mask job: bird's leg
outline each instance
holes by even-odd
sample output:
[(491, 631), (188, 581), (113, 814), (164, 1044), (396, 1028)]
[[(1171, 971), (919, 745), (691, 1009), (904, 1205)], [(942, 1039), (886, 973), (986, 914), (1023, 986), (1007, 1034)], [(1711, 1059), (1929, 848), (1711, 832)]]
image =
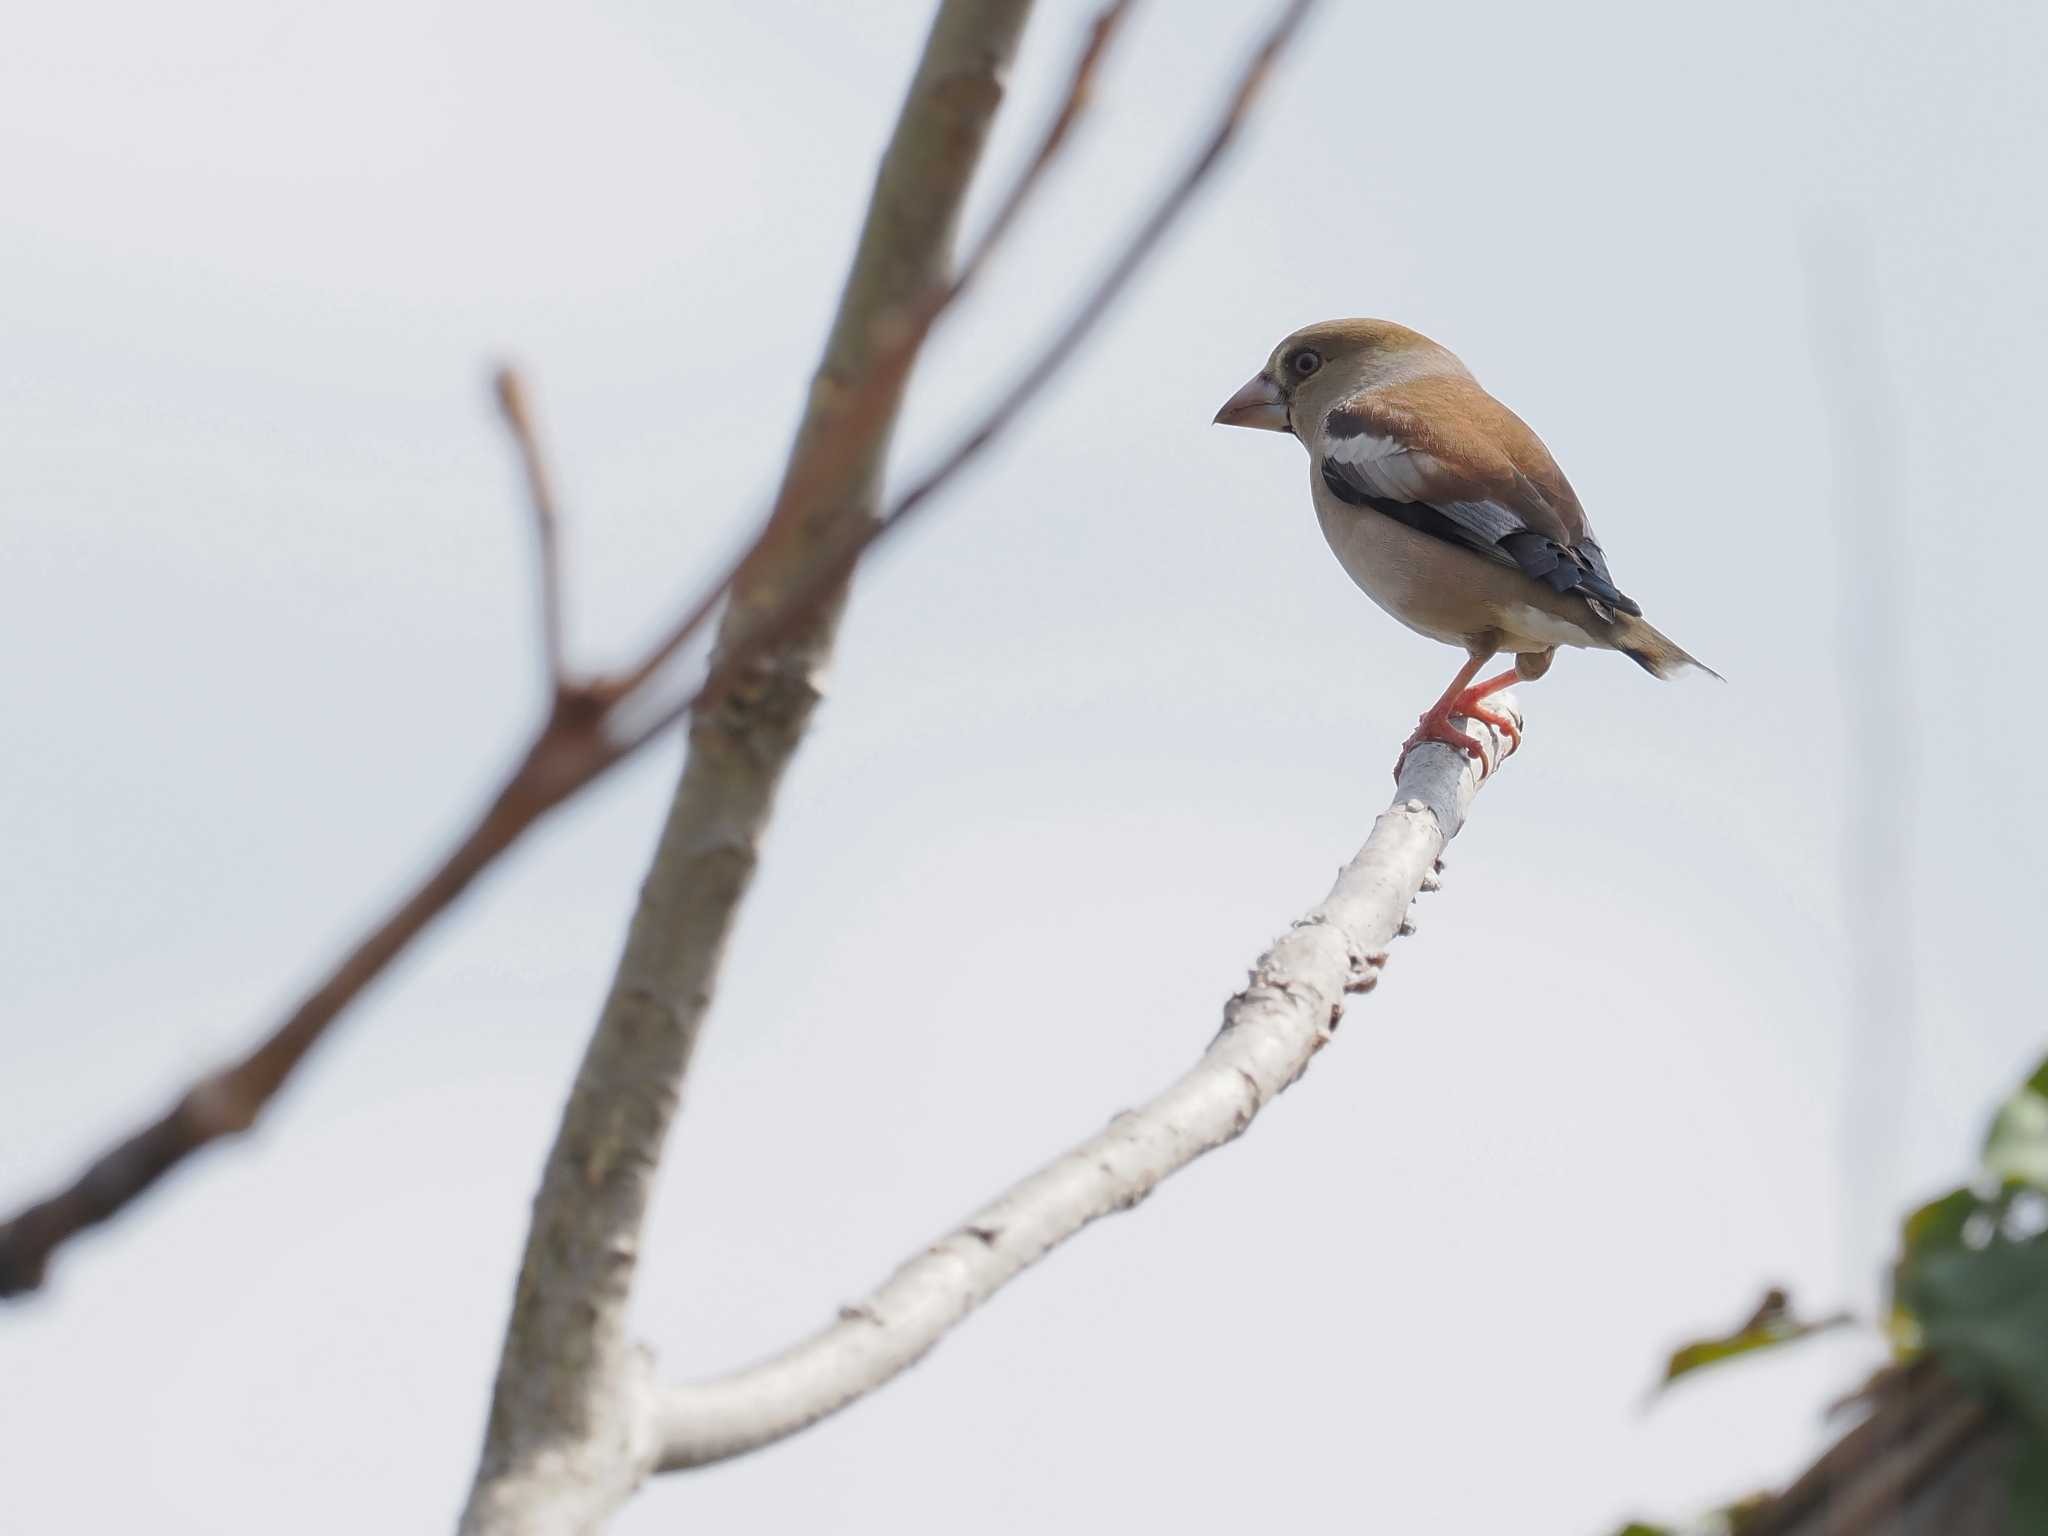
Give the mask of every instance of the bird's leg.
[(1417, 727), (1404, 743), (1394, 769), (1397, 783), (1408, 753), (1426, 741), (1439, 741), (1454, 747), (1479, 761), (1482, 775), (1488, 770), (1484, 750), (1477, 741), (1451, 724), (1451, 716), (1459, 711), (1474, 677), (1489, 658), (1489, 654), (1476, 654), (1471, 656), (1438, 700), (1420, 717)]
[[(1522, 677), (1519, 668), (1511, 668), (1495, 676), (1467, 687), (1450, 702), (1449, 713), (1482, 721), (1494, 727), (1509, 739), (1511, 751), (1519, 748), (1522, 733), (1514, 718), (1505, 712), (1488, 707), (1484, 702), (1489, 696), (1505, 688)], [(1459, 731), (1460, 738), (1469, 742), (1469, 737)]]

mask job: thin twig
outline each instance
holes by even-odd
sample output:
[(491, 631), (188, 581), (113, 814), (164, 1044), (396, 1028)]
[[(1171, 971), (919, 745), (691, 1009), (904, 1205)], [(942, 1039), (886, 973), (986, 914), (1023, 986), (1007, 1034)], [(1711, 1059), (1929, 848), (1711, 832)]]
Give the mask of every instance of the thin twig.
[(565, 650), (559, 520), (550, 473), (540, 447), (526, 387), (518, 371), (508, 366), (498, 369), (493, 382), (497, 403), (514, 441), (526, 479), (536, 539), (539, 613), (544, 675), (551, 697), (560, 700), (572, 690)]

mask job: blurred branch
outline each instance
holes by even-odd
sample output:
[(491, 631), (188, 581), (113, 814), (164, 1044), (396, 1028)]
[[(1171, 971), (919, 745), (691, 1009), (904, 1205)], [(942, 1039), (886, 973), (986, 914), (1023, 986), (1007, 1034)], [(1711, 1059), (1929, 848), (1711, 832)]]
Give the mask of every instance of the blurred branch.
[(1843, 1197), (1842, 1236), (1845, 1279), (1875, 1272), (1889, 1238), (1888, 1214), (1902, 1176), (1898, 1152), (1913, 1069), (1918, 935), (1913, 912), (1917, 715), (1907, 563), (1913, 534), (1902, 498), (1903, 415), (1884, 344), (1867, 234), (1845, 215), (1810, 231), (1804, 243), (1813, 362), (1828, 422), (1837, 559), (1838, 687), (1846, 738), (1840, 773), (1840, 886), (1848, 972), (1838, 1155)]
[(500, 368), (494, 380), (496, 398), (525, 473), (536, 538), (540, 633), (547, 689), (557, 699), (571, 687), (565, 651), (559, 522), (552, 480), (541, 450), (524, 381), (513, 368)]
[[(1300, 1077), (1337, 1028), (1347, 995), (1371, 990), (1417, 891), (1434, 888), (1438, 857), (1459, 828), (1481, 782), (1481, 767), (1461, 752), (1430, 742), (1408, 753), (1391, 806), (1326, 897), (1259, 957), (1248, 987), (1225, 1006), (1221, 1030), (1196, 1064), (1150, 1103), (1115, 1116), (1104, 1130), (1046, 1165), (918, 1253), (867, 1298), (841, 1309), (837, 1321), (774, 1359), (715, 1381), (664, 1390), (659, 1397), (660, 1470), (677, 1470), (727, 1459), (775, 1442), (859, 1400), (910, 1366), (1003, 1285), (1096, 1219), (1133, 1207), (1167, 1177), (1242, 1133), (1265, 1106)], [(1489, 727), (1467, 720), (1463, 726), (1499, 763), (1509, 743)], [(1510, 698), (1500, 706), (1520, 717)]]
[(1761, 1503), (1740, 1525), (1741, 1536), (2016, 1536), (2020, 1528), (2009, 1525), (2009, 1473), (2018, 1435), (2012, 1426), (1928, 1359), (1887, 1372), (1871, 1393), (1869, 1416), (1815, 1461), (1787, 1490)]

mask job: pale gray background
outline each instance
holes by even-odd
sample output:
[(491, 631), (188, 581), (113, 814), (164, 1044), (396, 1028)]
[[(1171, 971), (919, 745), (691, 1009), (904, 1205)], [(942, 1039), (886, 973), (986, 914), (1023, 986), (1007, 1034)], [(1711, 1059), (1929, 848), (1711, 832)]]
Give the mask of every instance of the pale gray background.
[[(1180, 1070), (1264, 940), (1321, 892), (1385, 798), (1393, 747), (1457, 662), (1372, 610), (1321, 546), (1294, 443), (1209, 427), (1212, 410), (1295, 324), (1346, 312), (1396, 316), (1444, 339), (1545, 435), (1595, 515), (1624, 588), (1731, 682), (1662, 686), (1611, 656), (1574, 655), (1527, 691), (1529, 749), (1491, 790), (1379, 994), (1251, 1137), (1058, 1255), (878, 1399), (787, 1446), (648, 1491), (619, 1530), (1273, 1528), (1594, 1532), (1631, 1509), (1679, 1511), (1782, 1473), (1818, 1443), (1820, 1403), (1876, 1357), (1867, 1339), (1832, 1342), (1639, 1406), (1661, 1352), (1784, 1280), (1815, 1305), (1870, 1301), (1885, 1233), (1841, 1212), (1893, 1210), (1963, 1171), (1985, 1108), (2037, 1052), (2045, 729), (2022, 689), (2035, 662), (2048, 11), (1850, 4), (1328, 6), (1234, 160), (1074, 374), (919, 533), (863, 577), (827, 707), (793, 777), (690, 1090), (649, 1241), (639, 1325), (674, 1373), (718, 1371), (785, 1343), (1013, 1176)], [(730, 543), (771, 485), (929, 5), (204, 4), (43, 6), (0, 54), (0, 708), (0, 1196), (34, 1195), (269, 1018), (467, 815), (537, 707), (526, 528), (483, 380), (500, 354), (529, 364), (566, 488), (577, 653), (619, 657)], [(546, 828), (381, 985), (257, 1134), (65, 1255), (47, 1297), (0, 1316), (0, 1460), (10, 1529), (445, 1530), (470, 1473), (529, 1193), (677, 764), (667, 746)], [(1827, 421), (1811, 353), (1806, 242), (1832, 229), (1862, 244), (1900, 420), (1916, 714), (1894, 721), (1923, 764), (1913, 866), (1922, 941), (1908, 1110), (1883, 1158), (1845, 1173), (1837, 1156), (1848, 1016), (1839, 829), (1843, 682), (1891, 690), (1841, 653)], [(1146, 6), (1103, 81), (1100, 111), (1016, 245), (920, 380), (900, 461), (922, 461), (1086, 275), (1190, 137), (1258, 18), (1223, 3)], [(1069, 60), (1085, 7), (1049, 2), (1034, 23), (993, 164), (1014, 165)]]

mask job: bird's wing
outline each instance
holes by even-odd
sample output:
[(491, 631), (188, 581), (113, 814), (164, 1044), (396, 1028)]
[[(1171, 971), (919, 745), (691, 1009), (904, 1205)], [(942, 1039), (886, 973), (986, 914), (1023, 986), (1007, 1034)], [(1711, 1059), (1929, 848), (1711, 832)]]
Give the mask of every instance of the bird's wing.
[(1319, 469), (1326, 486), (1343, 500), (1379, 511), (1423, 532), (1521, 570), (1556, 593), (1582, 596), (1605, 618), (1607, 608), (1640, 615), (1640, 607), (1617, 589), (1575, 493), (1539, 438), (1516, 415), (1466, 378), (1431, 378), (1359, 392), (1332, 409), (1321, 424)]

